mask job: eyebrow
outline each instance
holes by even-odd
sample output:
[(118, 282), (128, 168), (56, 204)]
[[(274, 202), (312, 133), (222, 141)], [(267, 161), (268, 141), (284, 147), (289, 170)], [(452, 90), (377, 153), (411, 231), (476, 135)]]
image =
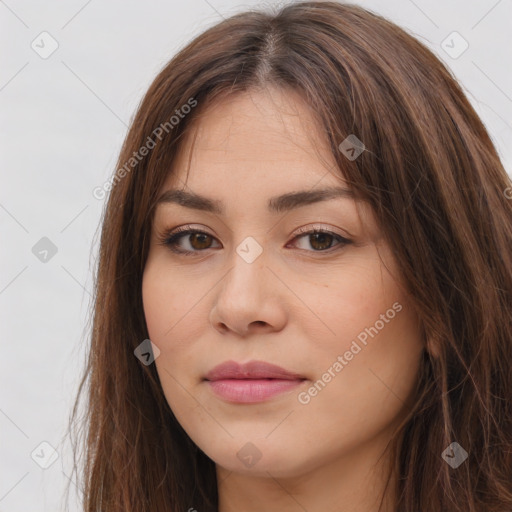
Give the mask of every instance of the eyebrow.
[[(353, 199), (355, 196), (352, 190), (340, 187), (332, 187), (323, 189), (293, 192), (270, 198), (268, 202), (268, 208), (271, 212), (276, 213), (287, 211), (322, 201), (338, 198), (346, 198)], [(224, 211), (222, 202), (205, 197), (195, 193), (182, 190), (170, 189), (163, 193), (157, 201), (157, 205), (168, 203), (175, 203), (187, 208), (199, 210), (222, 215)]]

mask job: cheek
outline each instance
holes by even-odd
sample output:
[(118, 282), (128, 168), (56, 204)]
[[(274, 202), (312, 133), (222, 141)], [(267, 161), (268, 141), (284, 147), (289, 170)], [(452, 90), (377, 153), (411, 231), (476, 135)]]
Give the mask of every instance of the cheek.
[[(367, 258), (355, 260), (345, 259), (344, 265), (331, 274), (331, 279), (320, 278), (316, 286), (304, 281), (302, 292), (308, 298), (328, 334), (321, 336), (310, 326), (319, 325), (318, 319), (311, 315), (301, 324), (304, 329), (311, 327), (307, 336), (309, 343), (307, 351), (316, 356), (311, 359), (311, 368), (318, 385), (312, 391), (311, 401), (319, 414), (330, 402), (340, 404), (345, 412), (352, 411), (352, 419), (373, 417), (377, 423), (391, 418), (405, 405), (399, 399), (406, 400), (416, 381), (421, 353), (423, 348), (418, 327), (418, 319), (406, 295), (379, 259), (368, 252)], [(372, 415), (372, 411), (382, 411), (381, 419)]]
[[(350, 348), (351, 342), (359, 335), (364, 338), (365, 329), (374, 325), (386, 311), (391, 310), (389, 317), (395, 313), (391, 306), (401, 298), (401, 293), (391, 277), (382, 270), (380, 262), (369, 250), (368, 253), (344, 260), (342, 264), (330, 269), (328, 274), (315, 273), (314, 277), (301, 277), (294, 284), (297, 296), (304, 299), (301, 308), (305, 304), (310, 311), (297, 312), (297, 317), (307, 339), (317, 342), (314, 350), (318, 353), (342, 353)], [(394, 322), (390, 320), (386, 327)]]
[(142, 292), (144, 311), (149, 337), (154, 344), (160, 349), (160, 354), (155, 363), (161, 378), (164, 390), (175, 396), (179, 395), (179, 383), (187, 386), (195, 382), (197, 370), (197, 356), (198, 346), (204, 336), (205, 316), (207, 319), (206, 301), (200, 301), (207, 291), (202, 289), (208, 284), (191, 278), (183, 279), (176, 270), (162, 270), (161, 266), (153, 265), (146, 265), (142, 285)]
[[(330, 344), (328, 354), (325, 350), (315, 362), (315, 376), (311, 385), (299, 398), (302, 415), (296, 415), (307, 423), (307, 418), (315, 418), (313, 431), (305, 436), (304, 443), (316, 443), (319, 436), (329, 440), (332, 451), (343, 450), (348, 446), (355, 446), (376, 436), (396, 424), (412, 405), (411, 397), (417, 381), (422, 348), (415, 329), (414, 316), (404, 308), (376, 334), (368, 335), (366, 345), (358, 341), (356, 336), (340, 337), (337, 343)], [(352, 332), (359, 332), (359, 327), (351, 326)], [(333, 425), (337, 425), (336, 432), (332, 432)]]
[(192, 428), (191, 420), (202, 412), (197, 410), (197, 405), (184, 390), (190, 388), (190, 369), (195, 368), (193, 356), (193, 340), (198, 338), (193, 331), (195, 323), (194, 315), (198, 315), (199, 304), (193, 307), (197, 299), (189, 293), (178, 293), (180, 289), (179, 279), (176, 272), (164, 271), (155, 264), (147, 264), (144, 273), (142, 283), (142, 293), (144, 313), (150, 339), (160, 350), (160, 355), (156, 358), (155, 363), (164, 395), (171, 409), (182, 426), (188, 429)]
[(188, 327), (190, 327), (189, 316), (193, 311), (197, 300), (197, 294), (193, 293), (194, 281), (181, 282), (177, 270), (167, 270), (156, 263), (146, 265), (142, 282), (142, 294), (144, 313), (150, 337), (157, 345), (166, 344), (167, 339), (174, 336), (179, 332), (183, 320), (186, 319)]

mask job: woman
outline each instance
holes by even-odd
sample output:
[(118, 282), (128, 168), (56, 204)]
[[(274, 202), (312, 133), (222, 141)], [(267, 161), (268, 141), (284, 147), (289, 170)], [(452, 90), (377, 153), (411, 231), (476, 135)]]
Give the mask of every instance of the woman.
[(287, 6), (275, 15), (258, 12), (241, 13), (207, 30), (176, 55), (153, 82), (139, 108), (123, 146), (113, 180), (103, 188), (110, 193), (103, 223), (90, 358), (79, 390), (88, 392), (84, 471), (86, 511), (280, 511), (483, 512), (512, 511), (512, 325), (512, 212), (509, 180), (485, 128), (449, 71), (429, 50), (391, 22), (360, 7), (329, 2), (307, 2)]

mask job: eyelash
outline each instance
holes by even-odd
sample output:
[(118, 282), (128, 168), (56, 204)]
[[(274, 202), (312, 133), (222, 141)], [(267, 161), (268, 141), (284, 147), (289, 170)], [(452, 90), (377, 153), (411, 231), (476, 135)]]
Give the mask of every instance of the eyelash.
[[(208, 233), (197, 229), (194, 229), (189, 226), (183, 226), (172, 230), (166, 231), (159, 239), (159, 244), (167, 246), (172, 252), (188, 256), (196, 255), (209, 249), (209, 248), (191, 251), (177, 248), (179, 240), (186, 235), (195, 234), (200, 234), (215, 238)], [(293, 241), (302, 236), (311, 235), (319, 233), (323, 233), (331, 235), (340, 243), (334, 246), (334, 250), (338, 250), (351, 243), (352, 241), (333, 232), (323, 228), (307, 229), (309, 228), (300, 228), (295, 235)], [(333, 247), (330, 247), (324, 250), (305, 251), (319, 253), (326, 252), (330, 253)]]

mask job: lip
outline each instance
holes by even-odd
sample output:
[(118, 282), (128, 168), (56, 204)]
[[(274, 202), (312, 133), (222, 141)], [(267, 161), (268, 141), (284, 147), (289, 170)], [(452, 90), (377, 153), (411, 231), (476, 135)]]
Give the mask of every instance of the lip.
[(265, 401), (272, 397), (290, 390), (300, 385), (306, 378), (300, 375), (273, 364), (262, 361), (251, 361), (244, 364), (240, 364), (234, 361), (227, 361), (211, 369), (206, 375), (204, 379), (215, 394), (227, 401), (237, 403), (252, 403)]

